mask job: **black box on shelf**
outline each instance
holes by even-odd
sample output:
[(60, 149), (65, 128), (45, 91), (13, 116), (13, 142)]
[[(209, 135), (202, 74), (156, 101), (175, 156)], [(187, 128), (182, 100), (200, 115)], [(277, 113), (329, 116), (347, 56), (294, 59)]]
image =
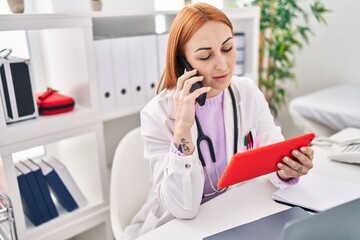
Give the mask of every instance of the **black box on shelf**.
[[(10, 57), (11, 49), (5, 49), (0, 52), (0, 79), (1, 79), (0, 90), (1, 99), (3, 106), (6, 123), (11, 123), (33, 118), (37, 117), (38, 113), (33, 89), (33, 85), (31, 81), (31, 74), (29, 66), (29, 61), (22, 58), (14, 57)], [(1, 55), (1, 54), (7, 50), (9, 52), (5, 55)]]

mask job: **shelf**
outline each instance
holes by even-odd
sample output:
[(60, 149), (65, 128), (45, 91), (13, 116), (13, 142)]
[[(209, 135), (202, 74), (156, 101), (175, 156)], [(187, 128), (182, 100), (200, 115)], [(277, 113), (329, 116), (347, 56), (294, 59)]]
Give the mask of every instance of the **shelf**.
[(88, 14), (8, 14), (6, 15), (0, 15), (0, 31), (25, 30), (39, 30), (43, 29), (64, 28), (92, 28), (92, 23), (91, 19)]
[(29, 227), (29, 228), (25, 235), (18, 235), (19, 239), (30, 240), (36, 239), (39, 240), (61, 240), (69, 238), (80, 233), (101, 223), (105, 221), (109, 218), (109, 206), (108, 201), (100, 204), (89, 206), (79, 209), (75, 210), (70, 213), (60, 213), (61, 215), (59, 217), (41, 225), (41, 227)]
[(27, 120), (20, 122), (10, 124), (5, 126), (5, 128), (0, 130), (0, 135), (2, 136), (0, 139), (0, 153), (3, 153), (3, 149), (7, 146), (15, 143), (33, 139), (39, 137), (49, 135), (58, 132), (66, 131), (66, 130), (94, 123), (98, 121), (99, 111), (86, 108), (82, 108), (81, 106), (76, 106), (73, 111), (56, 115), (40, 116), (34, 119)]
[[(6, 170), (5, 175), (5, 179), (7, 183), (7, 192), (11, 199), (15, 199), (18, 201), (13, 201), (15, 217), (19, 236), (24, 236), (24, 239), (57, 239), (55, 238), (46, 238), (52, 232), (56, 236), (60, 229), (71, 229), (73, 226), (72, 220), (75, 219), (78, 223), (87, 227), (87, 221), (104, 222), (108, 216), (108, 190), (109, 180), (106, 167), (103, 141), (103, 129), (101, 123), (98, 123), (54, 133), (49, 136), (34, 138), (21, 143), (16, 143), (7, 147), (3, 147), (1, 152), (2, 164)], [(13, 154), (22, 151), (43, 145), (47, 156), (53, 156), (63, 163), (66, 167), (81, 191), (84, 195), (87, 201), (86, 205), (71, 212), (67, 212), (58, 204), (58, 208), (60, 215), (54, 219), (35, 227), (26, 219), (23, 213), (23, 207), (20, 198), (20, 194), (15, 173)], [(93, 219), (93, 212), (100, 212), (105, 215), (99, 219)], [(82, 231), (74, 227), (73, 231), (79, 231), (73, 234), (77, 234)]]
[[(75, 109), (70, 112), (55, 115), (43, 116), (10, 124), (5, 124), (5, 117), (1, 116), (0, 123), (0, 164), (3, 168), (6, 190), (13, 202), (17, 231), (19, 239), (31, 240), (60, 239), (78, 238), (83, 239), (95, 239), (100, 234), (101, 238), (108, 240), (112, 239), (109, 218), (109, 178), (107, 170), (103, 123), (102, 115), (100, 111), (93, 38), (93, 23), (91, 14), (13, 14), (9, 15), (0, 15), (0, 31), (24, 31), (29, 54), (34, 88), (34, 93), (43, 92), (47, 86), (57, 90), (62, 94), (73, 97), (75, 101)], [(64, 211), (58, 205), (59, 216), (36, 227), (25, 217), (14, 164), (16, 153), (22, 153), (34, 147), (45, 148), (46, 155), (55, 157), (65, 165), (87, 200), (87, 204), (71, 212)], [(101, 231), (94, 235), (94, 229)], [(4, 112), (1, 102), (0, 112)]]
[(101, 117), (103, 122), (108, 121), (109, 121), (120, 118), (135, 114), (139, 113), (140, 115), (140, 112), (143, 108), (145, 106), (137, 106), (139, 107), (134, 107), (130, 109), (121, 111), (118, 111), (111, 113), (106, 114)]

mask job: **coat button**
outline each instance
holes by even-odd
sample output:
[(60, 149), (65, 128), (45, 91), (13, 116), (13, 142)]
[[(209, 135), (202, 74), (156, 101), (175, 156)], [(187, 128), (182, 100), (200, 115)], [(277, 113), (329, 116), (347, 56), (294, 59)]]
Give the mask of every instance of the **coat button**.
[(185, 164), (185, 168), (191, 168), (191, 165), (189, 164)]

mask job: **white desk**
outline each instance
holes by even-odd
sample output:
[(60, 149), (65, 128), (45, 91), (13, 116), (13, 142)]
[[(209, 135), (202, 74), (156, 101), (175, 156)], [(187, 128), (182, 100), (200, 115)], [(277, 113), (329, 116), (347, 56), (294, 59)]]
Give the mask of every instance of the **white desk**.
[[(139, 240), (166, 240), (170, 239), (174, 240), (193, 239), (199, 240), (205, 237), (230, 228), (261, 218), (288, 208), (290, 207), (274, 202), (271, 198), (271, 193), (277, 189), (267, 180), (266, 176), (251, 180), (237, 186), (218, 197), (204, 204), (200, 207), (200, 211), (197, 217), (191, 220), (181, 220), (175, 219), (148, 233), (139, 238)], [(315, 153), (314, 162), (314, 167), (311, 172), (321, 175), (335, 177), (344, 180), (360, 183), (360, 165), (354, 165), (330, 161), (325, 157), (331, 150), (314, 146)]]

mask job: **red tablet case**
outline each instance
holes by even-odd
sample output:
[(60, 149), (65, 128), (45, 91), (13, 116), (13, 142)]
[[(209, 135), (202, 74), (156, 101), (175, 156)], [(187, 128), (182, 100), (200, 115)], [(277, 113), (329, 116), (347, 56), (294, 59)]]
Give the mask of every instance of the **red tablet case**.
[(224, 188), (241, 182), (279, 170), (277, 164), (286, 156), (293, 158), (291, 153), (293, 149), (298, 149), (303, 146), (308, 146), (315, 136), (313, 132), (303, 135), (279, 142), (243, 152), (234, 154), (230, 162), (226, 168), (218, 183), (218, 188)]

